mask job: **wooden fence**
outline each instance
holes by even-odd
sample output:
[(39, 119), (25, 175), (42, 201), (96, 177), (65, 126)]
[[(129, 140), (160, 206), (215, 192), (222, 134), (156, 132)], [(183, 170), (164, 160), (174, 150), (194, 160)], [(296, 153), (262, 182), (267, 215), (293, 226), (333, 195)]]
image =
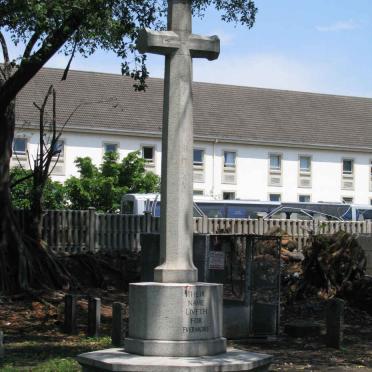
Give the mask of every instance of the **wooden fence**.
[[(109, 252), (117, 252), (121, 251), (132, 252), (140, 250), (140, 234), (145, 232), (152, 233), (159, 232), (160, 222), (159, 218), (148, 215), (141, 215), (137, 216), (131, 215), (107, 214), (97, 213), (93, 207), (88, 210), (81, 211), (67, 210), (54, 210), (46, 211), (43, 222), (43, 238), (52, 250), (61, 254), (75, 254), (89, 252), (95, 253), (100, 251)], [(352, 221), (348, 222), (332, 221), (269, 220), (259, 219), (242, 219), (202, 218), (194, 218), (194, 233), (203, 233), (267, 234), (277, 229), (287, 233), (290, 237), (298, 242), (300, 247), (306, 244), (312, 234), (332, 234), (340, 230), (357, 234), (372, 234), (372, 221)], [(27, 213), (23, 211), (18, 211), (18, 216), (22, 226), (27, 223)]]

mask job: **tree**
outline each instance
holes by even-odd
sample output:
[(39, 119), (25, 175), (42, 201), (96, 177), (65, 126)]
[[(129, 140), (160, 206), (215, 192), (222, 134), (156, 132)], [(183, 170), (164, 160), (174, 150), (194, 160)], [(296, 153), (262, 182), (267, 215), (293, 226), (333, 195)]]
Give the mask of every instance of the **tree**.
[[(62, 48), (66, 54), (71, 56), (70, 61), (67, 65), (63, 79), (67, 77), (68, 68), (76, 52), (88, 56), (99, 48), (113, 51), (123, 59), (122, 73), (132, 76), (139, 81), (138, 89), (145, 88), (144, 79), (148, 76), (145, 64), (145, 56), (137, 56), (134, 44), (139, 28), (146, 27), (161, 28), (167, 4), (164, 0), (69, 0), (68, 5), (63, 0), (30, 0), (26, 1), (0, 0), (0, 42), (4, 62), (0, 69), (0, 209), (2, 213), (0, 221), (0, 292), (30, 288), (30, 274), (36, 271), (31, 268), (24, 255), (28, 247), (23, 240), (11, 207), (9, 166), (12, 153), (12, 144), (15, 126), (14, 100), (19, 92), (35, 75), (50, 58)], [(255, 19), (256, 11), (253, 0), (242, 1), (230, 0), (193, 0), (194, 11), (201, 16), (210, 4), (222, 12), (222, 20), (233, 21), (252, 27)], [(5, 31), (9, 36), (14, 44), (24, 43), (24, 49), (21, 57), (12, 60), (9, 54)], [(128, 59), (129, 55), (133, 55), (134, 66), (132, 69)]]
[(70, 177), (65, 183), (66, 195), (70, 203), (70, 207), (74, 209), (87, 209), (94, 206), (98, 211), (109, 212), (114, 212), (120, 209), (120, 204), (122, 196), (126, 193), (140, 193), (159, 192), (160, 178), (152, 172), (146, 172), (145, 167), (145, 160), (139, 156), (139, 151), (130, 153), (120, 162), (118, 162), (118, 154), (114, 152), (105, 153), (103, 162), (99, 168), (94, 165), (89, 157), (81, 158), (77, 158), (75, 162), (80, 174), (80, 178), (74, 177)]
[[(31, 191), (33, 182), (32, 177), (33, 172), (29, 169), (24, 169), (20, 167), (15, 167), (10, 170), (11, 188), (11, 199), (13, 208), (22, 209), (30, 209), (31, 205)], [(49, 176), (44, 189), (43, 198), (43, 207), (47, 210), (64, 209), (66, 206), (66, 198), (64, 186), (60, 182), (51, 180)]]
[[(50, 175), (54, 168), (58, 162), (61, 150), (58, 144), (59, 139), (62, 133), (63, 125), (61, 130), (57, 132), (56, 97), (56, 93), (52, 85), (50, 86), (41, 104), (33, 103), (39, 112), (39, 142), (36, 156), (31, 163), (30, 155), (28, 153), (28, 161), (33, 170), (27, 171), (21, 166), (20, 172), (23, 172), (23, 177), (12, 180), (11, 189), (25, 182), (29, 181), (30, 185), (28, 192), (29, 204), (29, 208), (25, 210), (28, 223), (24, 226), (24, 234), (28, 243), (22, 254), (22, 259), (29, 268), (38, 268), (38, 275), (29, 275), (24, 277), (27, 281), (39, 287), (43, 286), (43, 283), (52, 283), (62, 285), (72, 281), (70, 274), (64, 267), (55, 257), (52, 251), (48, 250), (42, 238), (43, 217), (45, 208), (45, 199), (47, 187), (54, 184), (50, 179)], [(47, 103), (52, 96), (52, 113), (50, 122), (47, 118)], [(28, 273), (33, 273), (29, 269)]]

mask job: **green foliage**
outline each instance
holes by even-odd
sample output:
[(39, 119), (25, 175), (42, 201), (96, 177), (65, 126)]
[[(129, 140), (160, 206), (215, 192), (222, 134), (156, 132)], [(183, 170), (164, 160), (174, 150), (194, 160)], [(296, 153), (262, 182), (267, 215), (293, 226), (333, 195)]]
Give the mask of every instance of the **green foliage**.
[[(71, 0), (67, 2), (63, 0), (30, 0), (24, 1), (0, 0), (0, 31), (7, 31), (15, 45), (21, 42), (25, 45), (25, 53), (15, 62), (23, 64), (37, 60), (43, 65), (62, 45), (65, 55), (73, 55), (79, 53), (84, 56), (89, 56), (99, 49), (112, 51), (123, 59), (122, 73), (130, 76), (139, 81), (137, 88), (141, 89), (145, 88), (145, 79), (148, 75), (145, 63), (147, 57), (136, 54), (135, 42), (140, 28), (149, 27), (156, 29), (161, 29), (165, 27), (165, 17), (167, 9), (167, 0)], [(193, 0), (193, 10), (196, 15), (203, 16), (208, 7), (214, 7), (221, 12), (221, 19), (227, 22), (233, 22), (252, 27), (254, 23), (257, 10), (253, 0)]]
[(148, 193), (155, 192), (159, 191), (159, 177), (152, 172), (145, 172), (145, 166), (146, 162), (143, 158), (139, 156), (139, 152), (137, 151), (128, 154), (128, 156), (123, 159), (121, 164), (119, 168), (119, 184), (127, 188), (127, 193)]
[[(31, 53), (26, 53), (16, 62), (24, 64), (30, 62), (34, 57), (44, 64), (44, 59), (49, 52), (53, 54), (59, 49), (59, 45), (63, 45), (63, 52), (67, 55), (71, 55), (77, 52), (84, 56), (88, 56), (94, 53), (97, 49), (110, 50), (123, 58), (123, 72), (138, 79), (146, 78), (147, 73), (144, 64), (146, 58), (135, 53), (134, 43), (137, 36), (138, 28), (149, 27), (159, 28), (160, 24), (157, 19), (163, 10), (163, 4), (150, 0), (145, 1), (131, 0), (71, 0), (67, 2), (63, 0), (30, 0), (24, 1), (0, 0), (0, 30), (6, 30), (10, 36), (14, 44), (24, 43), (28, 49), (27, 44), (31, 41)], [(134, 67), (130, 67), (127, 61), (129, 55), (133, 55)], [(44, 52), (38, 54), (39, 50)]]
[[(29, 209), (31, 204), (31, 196), (30, 194), (32, 186), (32, 171), (17, 167), (11, 169), (10, 174), (12, 182), (15, 186), (11, 188), (11, 198), (13, 207), (23, 209)], [(65, 190), (61, 182), (53, 181), (49, 178), (44, 189), (43, 202), (45, 209), (63, 209), (65, 206)], [(22, 182), (18, 183), (16, 181), (24, 179)]]
[(249, 28), (253, 27), (257, 11), (254, 0), (193, 0), (193, 10), (197, 15), (202, 16), (206, 10), (209, 6), (214, 6), (217, 10), (222, 11), (221, 19), (224, 21), (238, 23), (248, 26)]
[(115, 152), (109, 152), (104, 155), (103, 163), (98, 169), (89, 157), (81, 158), (77, 158), (75, 162), (80, 174), (80, 178), (74, 177), (70, 177), (65, 183), (66, 194), (72, 209), (86, 209), (90, 207), (95, 207), (98, 211), (111, 212), (120, 209), (120, 204), (122, 196), (126, 193), (137, 193), (158, 192), (160, 180), (158, 176), (151, 172), (146, 172), (145, 167), (145, 161), (139, 155), (139, 151), (131, 153), (120, 162), (118, 162), (118, 154)]

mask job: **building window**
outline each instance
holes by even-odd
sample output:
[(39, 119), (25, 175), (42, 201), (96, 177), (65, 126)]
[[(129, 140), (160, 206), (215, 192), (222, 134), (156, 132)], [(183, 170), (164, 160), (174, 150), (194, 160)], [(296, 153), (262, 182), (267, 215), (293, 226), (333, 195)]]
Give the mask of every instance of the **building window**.
[(104, 143), (104, 152), (106, 153), (113, 152), (117, 152), (118, 150), (118, 144), (114, 143)]
[(311, 171), (311, 158), (308, 156), (300, 156), (300, 172), (303, 173), (310, 173)]
[(223, 192), (223, 200), (235, 200), (235, 192)]
[(282, 158), (281, 155), (277, 154), (269, 154), (269, 165), (268, 184), (269, 186), (280, 187), (282, 186), (282, 177), (281, 170), (282, 166), (281, 162)]
[(270, 171), (279, 172), (281, 171), (281, 155), (274, 154), (270, 154), (269, 156), (270, 166)]
[(196, 196), (202, 196), (204, 195), (204, 191), (202, 190), (193, 190), (193, 195)]
[(142, 156), (144, 160), (148, 163), (154, 163), (155, 161), (155, 151), (154, 146), (143, 146), (142, 149)]
[(15, 138), (13, 144), (13, 153), (17, 155), (24, 155), (26, 154), (27, 146), (27, 139), (25, 138)]
[(353, 197), (342, 197), (342, 202), (346, 204), (352, 204), (353, 202)]
[(222, 179), (222, 183), (227, 184), (236, 184), (237, 175), (236, 174), (236, 152), (230, 151), (224, 151), (223, 154), (223, 166)]
[(65, 145), (63, 140), (57, 140), (54, 145), (53, 152), (53, 157), (55, 162), (52, 173), (54, 175), (60, 175), (60, 176), (65, 174), (65, 170), (64, 151), (64, 145)]
[(55, 143), (53, 150), (53, 156), (56, 157), (63, 158), (64, 156), (64, 141), (62, 140), (57, 140)]
[(304, 203), (310, 203), (310, 195), (299, 195), (299, 202)]
[(204, 163), (204, 150), (198, 149), (194, 149), (193, 152), (193, 165), (197, 167), (202, 167)]
[(204, 181), (204, 150), (200, 149), (194, 149), (193, 152), (193, 167), (194, 165), (193, 174), (193, 182), (199, 183), (203, 183)]
[(343, 175), (350, 176), (354, 175), (353, 174), (353, 160), (349, 159), (343, 159)]
[(352, 159), (343, 159), (342, 162), (342, 178), (341, 182), (342, 182), (341, 188), (344, 190), (353, 190), (354, 188), (354, 174), (353, 176), (354, 170), (354, 160)]
[(224, 154), (224, 167), (227, 168), (235, 168), (236, 164), (236, 154), (235, 152), (225, 151)]
[(312, 184), (311, 173), (311, 158), (310, 156), (300, 155), (299, 158), (299, 170), (298, 187), (303, 188), (311, 188)]
[(280, 202), (281, 200), (281, 196), (280, 194), (276, 194), (272, 193), (273, 194), (269, 194), (269, 200), (273, 202)]

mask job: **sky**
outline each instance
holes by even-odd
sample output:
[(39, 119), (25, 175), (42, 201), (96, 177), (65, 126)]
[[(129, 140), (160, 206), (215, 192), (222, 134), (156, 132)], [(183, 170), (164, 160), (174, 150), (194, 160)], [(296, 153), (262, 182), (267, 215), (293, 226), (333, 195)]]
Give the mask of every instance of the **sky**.
[[(209, 9), (204, 19), (194, 18), (193, 32), (204, 35), (218, 35), (221, 40), (221, 53), (218, 61), (194, 60), (194, 80), (207, 82), (335, 94), (372, 97), (372, 0), (255, 0), (258, 11), (256, 22), (252, 29), (220, 21), (220, 14), (213, 9)], [(71, 64), (71, 69), (115, 73), (120, 73), (121, 60), (111, 53), (99, 52), (87, 59), (77, 56)], [(149, 55), (148, 68), (152, 77), (163, 77), (164, 57)], [(46, 66), (64, 68), (68, 60), (61, 54), (57, 54)], [(18, 52), (13, 48), (13, 55)]]

